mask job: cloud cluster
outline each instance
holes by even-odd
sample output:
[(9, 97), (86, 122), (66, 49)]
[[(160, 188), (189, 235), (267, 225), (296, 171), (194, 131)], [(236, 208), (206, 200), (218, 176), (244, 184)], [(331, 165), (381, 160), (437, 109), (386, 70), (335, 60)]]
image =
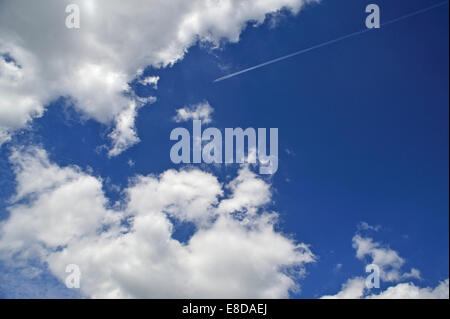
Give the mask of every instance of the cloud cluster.
[[(34, 118), (43, 115), (45, 105), (61, 96), (71, 97), (75, 107), (83, 114), (102, 123), (116, 127), (110, 137), (113, 143), (110, 157), (118, 154), (138, 141), (134, 125), (134, 119), (137, 113), (136, 103), (128, 83), (137, 77), (139, 84), (157, 86), (157, 77), (142, 77), (142, 69), (147, 66), (164, 67), (172, 64), (183, 58), (189, 47), (200, 41), (217, 46), (224, 41), (238, 42), (241, 31), (246, 27), (247, 22), (262, 23), (267, 15), (285, 8), (296, 14), (308, 0), (220, 0), (216, 1), (202, 0), (157, 0), (153, 1), (139, 0), (124, 1), (118, 0), (48, 0), (38, 1), (16, 0), (5, 0), (0, 2), (0, 102), (0, 144), (7, 142), (15, 131), (24, 127)], [(81, 28), (68, 30), (65, 25), (67, 4), (79, 5)]]
[[(353, 238), (353, 247), (356, 251), (356, 257), (361, 260), (365, 260), (370, 264), (374, 264), (378, 266), (380, 270), (380, 279), (385, 283), (397, 283), (396, 285), (391, 286), (377, 294), (371, 292), (366, 285), (366, 278), (359, 276), (348, 279), (342, 286), (341, 290), (337, 294), (324, 296), (323, 299), (356, 299), (360, 298), (377, 299), (436, 299), (438, 298), (449, 299), (449, 280), (447, 279), (438, 284), (438, 286), (434, 288), (429, 287), (423, 288), (418, 287), (412, 282), (399, 283), (398, 282), (410, 279), (421, 279), (419, 270), (413, 268), (407, 273), (402, 273), (401, 268), (405, 265), (405, 260), (394, 250), (388, 247), (383, 247), (379, 242), (374, 242), (372, 238), (362, 236), (358, 232)], [(379, 227), (376, 228), (366, 223), (363, 223), (357, 226), (359, 230), (373, 230), (377, 231)]]
[(395, 282), (405, 278), (413, 278), (420, 279), (420, 272), (416, 269), (411, 269), (410, 273), (401, 273), (401, 269), (405, 262), (403, 258), (401, 258), (397, 252), (387, 247), (381, 247), (381, 243), (374, 242), (372, 238), (365, 238), (358, 234), (353, 237), (353, 247), (356, 251), (356, 257), (361, 260), (363, 260), (367, 257), (371, 258), (371, 263), (380, 267), (380, 273), (382, 281), (391, 282)]
[(402, 283), (395, 286), (390, 287), (384, 291), (379, 294), (370, 295), (366, 298), (373, 299), (449, 299), (449, 278), (439, 283), (439, 285), (434, 288), (426, 287), (428, 288), (422, 288), (418, 287), (412, 283)]
[(209, 124), (212, 120), (211, 116), (214, 110), (209, 103), (206, 101), (193, 105), (184, 107), (176, 110), (176, 115), (174, 119), (176, 123), (185, 122), (191, 120), (201, 120), (205, 124)]
[(427, 287), (423, 288), (416, 286), (413, 282), (401, 283), (389, 287), (385, 290), (377, 294), (368, 294), (365, 284), (365, 278), (361, 277), (350, 278), (345, 284), (342, 285), (342, 289), (336, 295), (324, 296), (323, 299), (357, 299), (361, 298), (372, 299), (449, 299), (449, 279), (442, 281), (435, 287)]
[[(274, 229), (278, 214), (263, 209), (271, 196), (268, 185), (246, 167), (242, 167), (237, 176), (229, 185), (222, 185), (214, 175), (196, 169), (164, 172), (159, 176), (136, 176), (124, 192), (126, 200), (120, 205), (111, 207), (102, 190), (102, 180), (89, 174), (74, 166), (62, 167), (50, 162), (45, 151), (36, 147), (16, 150), (10, 158), (15, 168), (17, 191), (9, 209), (10, 217), (0, 224), (0, 257), (3, 261), (25, 269), (30, 267), (29, 262), (38, 260), (63, 282), (67, 275), (65, 271), (67, 264), (77, 264), (82, 272), (81, 289), (83, 295), (97, 298), (166, 297), (193, 298), (197, 297), (270, 298), (288, 297), (290, 291), (298, 288), (296, 278), (303, 273), (305, 264), (313, 262), (315, 257), (306, 244), (298, 244)], [(172, 237), (175, 230), (174, 222), (195, 224), (195, 231), (187, 242), (181, 242)], [(253, 192), (241, 191), (249, 186), (261, 196), (253, 199)], [(232, 194), (225, 196), (224, 187), (229, 187)]]

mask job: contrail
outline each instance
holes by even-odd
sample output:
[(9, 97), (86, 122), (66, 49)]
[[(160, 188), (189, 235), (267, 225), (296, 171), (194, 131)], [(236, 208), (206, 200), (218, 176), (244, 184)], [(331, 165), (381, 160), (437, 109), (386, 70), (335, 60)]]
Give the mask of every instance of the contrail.
[[(213, 83), (219, 82), (236, 76), (271, 64), (305, 53), (335, 43), (339, 42), (346, 39), (360, 35), (373, 30), (374, 29), (365, 29), (360, 31), (359, 31), (343, 36), (337, 38), (296, 52), (256, 65), (228, 75), (215, 79)], [(382, 26), (386, 26), (403, 20), (426, 12), (439, 7), (443, 6), (449, 2), (447, 0), (428, 7), (423, 9), (418, 10), (395, 19), (386, 22), (380, 25)]]

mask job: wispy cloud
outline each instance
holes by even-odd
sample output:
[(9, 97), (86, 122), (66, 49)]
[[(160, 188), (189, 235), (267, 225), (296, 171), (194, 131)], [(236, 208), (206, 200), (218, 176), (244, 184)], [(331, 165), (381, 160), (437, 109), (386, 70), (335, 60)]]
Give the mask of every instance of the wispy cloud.
[(209, 124), (212, 120), (211, 114), (215, 111), (208, 102), (205, 101), (194, 105), (184, 107), (176, 110), (176, 115), (173, 120), (178, 123), (183, 122), (191, 120), (201, 120), (205, 124)]

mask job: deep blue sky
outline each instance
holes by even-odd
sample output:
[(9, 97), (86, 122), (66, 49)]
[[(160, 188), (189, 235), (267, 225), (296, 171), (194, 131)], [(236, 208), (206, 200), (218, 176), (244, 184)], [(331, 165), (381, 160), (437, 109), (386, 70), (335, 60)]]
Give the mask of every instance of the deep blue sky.
[[(173, 67), (161, 70), (147, 69), (147, 73), (161, 76), (157, 91), (135, 85), (138, 95), (156, 95), (158, 102), (140, 109), (136, 127), (142, 142), (116, 158), (106, 159), (105, 152), (95, 152), (98, 146), (107, 143), (105, 127), (93, 121), (82, 122), (72, 109), (62, 109), (60, 101), (51, 106), (44, 117), (34, 122), (32, 131), (15, 137), (17, 143), (40, 142), (59, 165), (76, 164), (84, 168), (91, 167), (95, 174), (109, 179), (112, 183), (126, 188), (128, 178), (136, 174), (160, 173), (174, 166), (170, 161), (170, 130), (179, 125), (171, 120), (177, 108), (206, 100), (215, 108), (212, 125), (218, 128), (233, 127), (279, 127), (279, 170), (273, 178), (274, 200), (273, 208), (281, 214), (280, 228), (302, 242), (308, 243), (319, 258), (317, 263), (307, 266), (308, 274), (301, 282), (303, 290), (292, 297), (315, 297), (336, 292), (349, 277), (364, 274), (364, 264), (356, 259), (351, 241), (360, 220), (383, 227), (373, 238), (389, 245), (407, 260), (406, 269), (416, 267), (422, 272), (421, 286), (434, 286), (441, 280), (448, 278), (449, 260), (449, 79), (448, 6), (443, 7), (350, 39), (217, 83), (212, 82), (215, 78), (240, 69), (363, 29), (368, 1), (354, 0), (323, 0), (321, 4), (309, 6), (297, 16), (287, 14), (274, 29), (267, 23), (257, 28), (248, 28), (241, 36), (241, 41), (213, 51), (197, 46), (191, 48), (184, 59)], [(435, 0), (413, 0), (407, 1), (377, 0), (383, 22), (439, 2)], [(4, 146), (0, 152), (0, 202), (3, 209), (13, 189), (13, 176), (6, 160), (9, 150)], [(220, 169), (205, 167), (223, 178), (236, 168)], [(112, 200), (119, 195), (106, 185), (105, 190)], [(334, 268), (339, 262), (344, 265), (338, 273)], [(136, 164), (133, 168), (126, 164), (132, 158)]]

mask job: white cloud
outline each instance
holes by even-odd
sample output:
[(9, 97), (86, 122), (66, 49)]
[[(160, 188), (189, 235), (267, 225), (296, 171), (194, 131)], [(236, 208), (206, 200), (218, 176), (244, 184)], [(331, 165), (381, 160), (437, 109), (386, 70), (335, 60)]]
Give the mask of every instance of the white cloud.
[(345, 284), (342, 285), (342, 289), (336, 295), (324, 296), (323, 295), (322, 299), (355, 299), (360, 298), (363, 296), (365, 288), (365, 278), (359, 277), (349, 279)]
[[(46, 0), (38, 1), (16, 0), (5, 0), (0, 2), (0, 97), (0, 144), (8, 141), (14, 132), (27, 126), (33, 118), (42, 116), (45, 105), (60, 96), (70, 96), (75, 103), (75, 107), (85, 115), (107, 125), (121, 125), (124, 116), (131, 123), (130, 116), (136, 116), (133, 96), (123, 94), (130, 91), (128, 83), (141, 74), (145, 66), (164, 67), (170, 65), (183, 58), (189, 47), (200, 41), (206, 41), (218, 46), (222, 40), (237, 42), (248, 21), (262, 23), (268, 14), (287, 8), (296, 14), (308, 0), (223, 0), (219, 1), (201, 0), (157, 0), (153, 1), (139, 0), (126, 1), (116, 0), (101, 1), (83, 0)], [(113, 149), (109, 155), (115, 155), (138, 141), (137, 137), (129, 132), (135, 129), (116, 128), (110, 136), (113, 140)], [(67, 29), (64, 24), (66, 16), (65, 7), (70, 3), (79, 4), (81, 16), (81, 29)], [(151, 76), (141, 81), (156, 86), (156, 78)], [(9, 54), (15, 61), (8, 61), (1, 54)]]
[(134, 167), (136, 163), (131, 159), (130, 158), (127, 162), (128, 166), (130, 167)]
[(421, 288), (410, 282), (406, 283), (400, 283), (394, 286), (389, 287), (378, 294), (368, 294), (365, 284), (365, 278), (360, 277), (356, 277), (348, 280), (342, 287), (341, 291), (335, 295), (322, 297), (322, 299), (357, 299), (361, 298), (372, 299), (449, 299), (449, 279), (444, 280), (435, 287), (429, 287)]
[[(370, 293), (374, 290), (366, 288), (366, 278), (359, 276), (348, 279), (343, 285), (341, 289), (337, 294), (324, 296), (323, 299), (356, 299), (360, 298), (399, 299), (424, 299), (449, 298), (449, 280), (447, 279), (434, 288), (430, 287), (423, 288), (417, 287), (413, 282), (399, 283), (395, 286), (391, 286), (378, 294)], [(353, 238), (353, 248), (356, 249), (356, 257), (362, 261), (366, 257), (371, 257), (369, 264), (374, 264), (380, 267), (380, 278), (384, 284), (401, 281), (413, 278), (420, 279), (420, 271), (414, 268), (408, 273), (402, 273), (401, 269), (405, 262), (403, 258), (401, 258), (397, 252), (387, 247), (381, 247), (380, 243), (374, 242), (372, 238), (363, 238), (360, 234), (356, 234)]]
[(449, 299), (449, 279), (447, 279), (440, 283), (437, 287), (433, 288), (428, 287), (426, 288), (421, 288), (416, 286), (412, 283), (402, 283), (392, 287), (390, 287), (381, 293), (368, 296), (367, 298), (376, 299)]
[(380, 225), (373, 226), (369, 224), (366, 222), (361, 222), (357, 225), (357, 229), (360, 231), (365, 231), (369, 230), (374, 231), (378, 231), (382, 228), (381, 227)]
[(205, 124), (209, 124), (212, 120), (211, 115), (214, 110), (209, 103), (205, 101), (206, 102), (199, 103), (191, 106), (187, 106), (176, 110), (177, 113), (174, 119), (177, 123), (192, 120), (201, 120)]
[(158, 76), (149, 76), (144, 78), (140, 80), (139, 79), (139, 83), (145, 86), (151, 86), (155, 89), (157, 89), (158, 84), (160, 77)]
[(83, 173), (76, 167), (68, 167), (62, 169), (48, 161), (47, 154), (41, 149), (34, 148), (20, 151), (15, 151), (11, 157), (17, 176), (17, 194), (14, 198), (15, 204), (11, 208), (11, 215), (7, 222), (1, 225), (1, 234), (0, 249), (7, 257), (16, 252), (28, 258), (45, 255), (48, 253), (47, 249), (54, 249), (68, 244), (79, 239), (83, 236), (95, 235), (103, 224), (107, 224), (115, 220), (117, 214), (105, 208), (106, 200), (103, 195), (101, 180)]
[(371, 263), (379, 266), (381, 271), (380, 275), (382, 280), (388, 282), (393, 282), (401, 280), (403, 278), (409, 278), (414, 277), (420, 280), (420, 272), (416, 269), (412, 269), (410, 273), (402, 274), (400, 270), (406, 261), (396, 252), (388, 247), (381, 247), (381, 243), (374, 242), (372, 238), (365, 238), (358, 234), (353, 237), (353, 247), (356, 251), (356, 257), (362, 261), (366, 257), (371, 257)]
[[(244, 298), (248, 297), (261, 298), (288, 297), (289, 292), (297, 288), (295, 269), (300, 276), (306, 264), (313, 262), (315, 258), (307, 245), (298, 243), (273, 229), (277, 218), (276, 213), (266, 212), (260, 206), (269, 200), (261, 198), (254, 201), (241, 200), (238, 194), (240, 185), (253, 184), (263, 189), (270, 189), (256, 183), (265, 183), (244, 167), (230, 186), (232, 194), (224, 197), (224, 187), (215, 176), (196, 169), (164, 172), (159, 176), (137, 176), (124, 192), (126, 199), (118, 208), (111, 208), (102, 190), (102, 181), (76, 167), (60, 167), (49, 161), (46, 152), (38, 148), (16, 150), (10, 159), (14, 165), (17, 183), (17, 195), (9, 208), (10, 216), (0, 224), (0, 259), (27, 270), (27, 262), (37, 258), (48, 265), (49, 270), (63, 282), (66, 276), (65, 267), (69, 264), (79, 264), (82, 273), (81, 290), (84, 295), (98, 298), (135, 297)], [(171, 218), (195, 223), (196, 230), (187, 242), (183, 243), (173, 238), (174, 227)], [(241, 209), (246, 222), (231, 213), (236, 209)], [(249, 206), (255, 211), (251, 214), (245, 211)], [(263, 195), (270, 198), (270, 191)], [(228, 200), (227, 206), (220, 204)], [(229, 203), (236, 200), (235, 206)]]
[(148, 103), (153, 103), (157, 100), (152, 97), (147, 99), (137, 99), (129, 102), (129, 108), (124, 110), (116, 116), (114, 120), (115, 124), (115, 128), (109, 135), (112, 141), (112, 148), (108, 151), (108, 156), (112, 157), (118, 155), (131, 146), (139, 142), (140, 140), (136, 133), (135, 126), (135, 121), (137, 114), (137, 110), (145, 104)]
[(213, 175), (207, 174), (199, 170), (181, 171), (167, 171), (158, 178), (151, 176), (143, 176), (137, 177), (134, 182), (136, 184), (127, 191), (129, 199), (128, 209), (133, 214), (144, 211), (149, 212), (163, 212), (182, 221), (188, 221), (202, 224), (207, 221), (212, 217), (216, 215), (216, 209), (214, 208), (218, 202), (218, 197), (223, 194), (221, 186)]
[(260, 207), (270, 202), (271, 196), (270, 185), (258, 178), (256, 176), (246, 165), (241, 170), (239, 176), (229, 183), (228, 187), (233, 194), (227, 199), (222, 200), (218, 208), (219, 211), (230, 212), (239, 212), (244, 211), (251, 215), (257, 212)]

